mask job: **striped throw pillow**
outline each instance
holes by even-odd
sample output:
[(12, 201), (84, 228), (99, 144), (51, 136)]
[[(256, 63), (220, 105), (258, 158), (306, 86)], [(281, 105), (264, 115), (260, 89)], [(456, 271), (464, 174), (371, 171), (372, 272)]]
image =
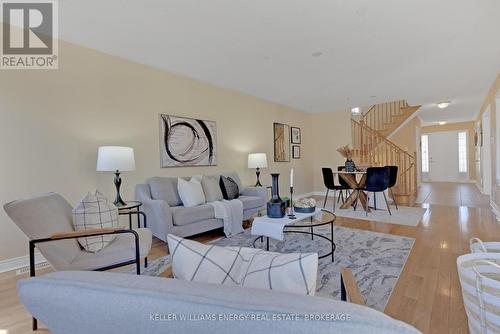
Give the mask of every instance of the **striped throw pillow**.
[[(90, 192), (82, 198), (73, 210), (73, 226), (76, 231), (90, 229), (118, 227), (118, 210), (114, 204), (108, 201), (106, 197), (96, 190), (94, 194)], [(103, 235), (101, 236), (95, 236), (78, 238), (78, 242), (86, 251), (95, 253), (101, 250), (114, 240), (115, 235)]]
[(264, 251), (260, 249), (243, 247), (223, 247), (201, 243), (168, 234), (167, 239), (171, 260), (173, 274), (176, 279), (216, 284), (262, 289), (305, 295), (314, 295), (316, 290), (316, 284), (318, 268), (318, 253), (294, 253), (284, 254)]

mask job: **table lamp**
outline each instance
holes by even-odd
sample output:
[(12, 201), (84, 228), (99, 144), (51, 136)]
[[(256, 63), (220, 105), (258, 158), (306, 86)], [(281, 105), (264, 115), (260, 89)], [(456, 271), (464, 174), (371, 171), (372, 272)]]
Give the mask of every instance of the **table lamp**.
[(114, 182), (116, 189), (116, 197), (113, 203), (117, 206), (124, 206), (127, 204), (122, 199), (120, 195), (120, 190), (121, 182), (120, 173), (126, 171), (131, 171), (135, 170), (135, 161), (133, 148), (116, 146), (101, 146), (98, 150), (97, 164), (96, 171), (112, 171), (115, 175)]
[(256, 171), (257, 181), (255, 185), (257, 187), (261, 187), (262, 185), (260, 182), (260, 169), (262, 168), (266, 168), (268, 167), (267, 162), (267, 157), (265, 153), (252, 153), (248, 154), (248, 168), (256, 168)]

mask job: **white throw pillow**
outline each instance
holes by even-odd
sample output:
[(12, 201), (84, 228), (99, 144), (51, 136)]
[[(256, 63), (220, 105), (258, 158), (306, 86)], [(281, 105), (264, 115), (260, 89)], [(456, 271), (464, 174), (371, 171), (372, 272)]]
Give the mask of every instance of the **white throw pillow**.
[(291, 253), (285, 254), (261, 251), (254, 256), (248, 267), (241, 284), (242, 287), (265, 289), (307, 295), (314, 295), (316, 290), (316, 284), (318, 265), (318, 257), (317, 253)]
[(205, 203), (205, 197), (201, 183), (195, 180), (187, 181), (179, 177), (177, 186), (179, 195), (185, 207), (192, 207), (200, 205)]
[(173, 275), (177, 279), (210, 283), (272, 290), (305, 295), (315, 295), (318, 266), (318, 255), (314, 253), (296, 253), (284, 254), (269, 252), (260, 249), (241, 247), (223, 247), (207, 244), (203, 244), (169, 234), (167, 240), (170, 252)]
[[(90, 229), (107, 228), (118, 227), (118, 210), (114, 204), (108, 201), (106, 197), (96, 190), (94, 194), (90, 192), (82, 198), (72, 211), (73, 215), (73, 224), (75, 231)], [(78, 241), (83, 248), (89, 252), (97, 252), (101, 250), (114, 240), (115, 235), (104, 235), (100, 236), (84, 237), (78, 239)]]

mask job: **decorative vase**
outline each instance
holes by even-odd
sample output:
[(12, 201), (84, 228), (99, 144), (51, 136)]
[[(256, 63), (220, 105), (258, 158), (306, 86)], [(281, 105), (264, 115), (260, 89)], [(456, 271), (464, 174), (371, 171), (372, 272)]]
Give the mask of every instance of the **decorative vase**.
[(347, 159), (345, 163), (345, 171), (348, 172), (354, 172), (355, 170), (355, 164), (353, 160), (351, 159)]
[(267, 216), (270, 218), (281, 218), (285, 216), (286, 210), (286, 203), (280, 198), (279, 193), (279, 185), (278, 183), (279, 173), (271, 173), (272, 179), (272, 195), (270, 200), (267, 204)]

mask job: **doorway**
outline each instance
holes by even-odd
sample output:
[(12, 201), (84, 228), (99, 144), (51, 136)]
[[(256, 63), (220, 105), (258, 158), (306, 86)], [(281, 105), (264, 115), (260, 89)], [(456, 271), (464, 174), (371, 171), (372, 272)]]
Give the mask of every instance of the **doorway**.
[(442, 132), (435, 132), (426, 134), (422, 136), (422, 147), (421, 151), (422, 161), (422, 180), (426, 182), (463, 182), (468, 180), (468, 159), (467, 144), (468, 140), (466, 131), (444, 131)]

